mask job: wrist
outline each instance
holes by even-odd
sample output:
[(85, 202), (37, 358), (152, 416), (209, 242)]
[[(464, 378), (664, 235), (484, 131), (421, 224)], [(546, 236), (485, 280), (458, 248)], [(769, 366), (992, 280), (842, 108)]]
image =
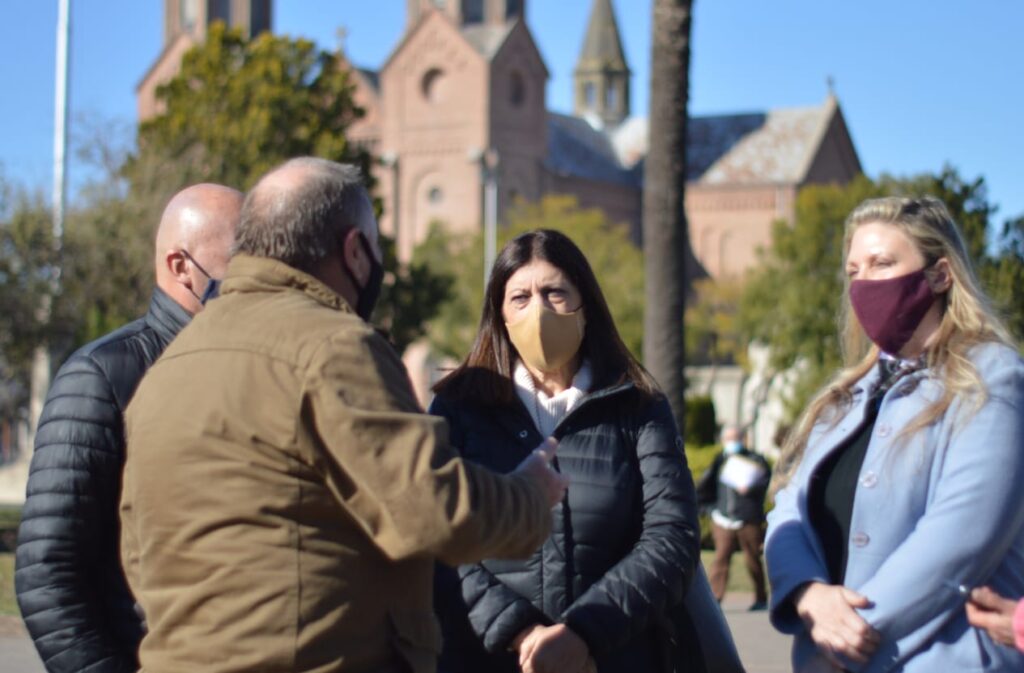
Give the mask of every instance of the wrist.
[(518, 652), (527, 638), (536, 630), (543, 626), (535, 623), (523, 629), (514, 637), (509, 646), (509, 649), (514, 652)]
[(790, 601), (799, 618), (803, 618), (807, 615), (806, 603), (805, 599), (808, 598), (808, 594), (812, 592), (816, 585), (820, 585), (820, 582), (812, 581), (803, 584), (798, 587), (792, 592)]

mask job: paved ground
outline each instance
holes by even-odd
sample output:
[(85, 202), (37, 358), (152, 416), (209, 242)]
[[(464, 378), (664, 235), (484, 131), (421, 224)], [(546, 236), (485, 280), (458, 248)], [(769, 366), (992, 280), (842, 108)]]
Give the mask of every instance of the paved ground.
[[(726, 595), (724, 610), (742, 659), (749, 673), (789, 673), (789, 640), (772, 629), (768, 621), (766, 612), (747, 613), (747, 608), (752, 601), (752, 596), (738, 595)], [(10, 617), (0, 617), (0, 673), (46, 673), (18, 618)]]
[(789, 673), (791, 669), (789, 661), (790, 638), (779, 633), (769, 624), (767, 611), (748, 612), (747, 609), (753, 601), (753, 595), (727, 594), (723, 602), (723, 609), (733, 634), (742, 661), (748, 673)]
[(8, 616), (0, 616), (0, 673), (46, 673), (31, 642), (26, 634), (20, 618)]

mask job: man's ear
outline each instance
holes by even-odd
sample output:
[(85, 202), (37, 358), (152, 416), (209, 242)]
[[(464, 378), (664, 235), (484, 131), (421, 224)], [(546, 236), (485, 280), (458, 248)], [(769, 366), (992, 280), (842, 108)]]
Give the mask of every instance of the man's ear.
[(948, 292), (952, 285), (952, 275), (948, 260), (943, 257), (938, 260), (931, 268), (930, 273), (926, 274), (929, 284), (933, 292), (937, 294)]
[(164, 262), (171, 276), (179, 283), (191, 288), (191, 279), (188, 274), (187, 263), (187, 259), (180, 249), (170, 249), (165, 253)]
[(360, 285), (365, 283), (369, 275), (370, 264), (367, 258), (365, 249), (360, 239), (362, 235), (358, 227), (354, 227), (345, 233), (342, 243), (342, 251), (346, 267)]

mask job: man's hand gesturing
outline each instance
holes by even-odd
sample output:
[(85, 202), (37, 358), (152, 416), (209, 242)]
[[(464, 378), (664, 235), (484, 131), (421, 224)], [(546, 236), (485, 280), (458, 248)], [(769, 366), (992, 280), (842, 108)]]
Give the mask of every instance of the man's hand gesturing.
[(537, 485), (544, 492), (551, 507), (555, 506), (563, 498), (569, 482), (568, 478), (554, 470), (551, 464), (555, 456), (558, 444), (556, 439), (549, 437), (518, 465), (513, 474), (522, 475)]

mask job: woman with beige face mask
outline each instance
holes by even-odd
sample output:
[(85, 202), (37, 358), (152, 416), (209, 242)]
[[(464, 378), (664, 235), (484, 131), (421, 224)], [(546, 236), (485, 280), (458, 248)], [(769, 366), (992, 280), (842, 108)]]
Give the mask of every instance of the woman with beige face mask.
[(435, 386), (436, 397), (430, 411), (448, 419), (453, 443), (465, 458), (506, 473), (547, 436), (560, 441), (556, 468), (570, 478), (566, 499), (554, 509), (553, 534), (533, 557), (518, 561), (492, 560), (455, 569), (439, 568), (434, 598), (445, 635), (440, 672), (537, 673), (663, 673), (706, 670), (694, 652), (692, 624), (706, 622), (683, 614), (683, 595), (697, 571), (699, 535), (694, 490), (680, 439), (667, 402), (642, 367), (623, 345), (591, 268), (577, 246), (560, 232), (541, 230), (522, 235), (507, 244), (498, 257), (489, 280), (479, 332), (467, 360)]

